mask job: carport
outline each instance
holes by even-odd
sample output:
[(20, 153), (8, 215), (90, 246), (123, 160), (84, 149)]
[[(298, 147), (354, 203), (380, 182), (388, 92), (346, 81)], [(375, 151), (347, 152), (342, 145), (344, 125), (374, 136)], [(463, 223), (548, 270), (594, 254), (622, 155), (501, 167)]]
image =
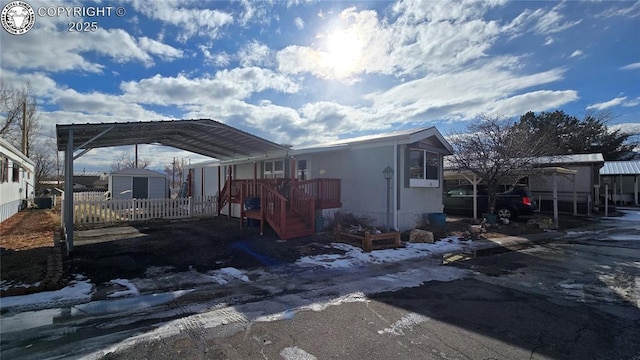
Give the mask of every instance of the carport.
[[(214, 120), (207, 119), (181, 120), (159, 121), (56, 125), (58, 151), (64, 151), (64, 188), (65, 194), (73, 194), (73, 166), (74, 160), (96, 148), (144, 144), (152, 144), (168, 146), (218, 159), (222, 164), (237, 161), (253, 161), (271, 157), (283, 157), (287, 155), (288, 148)], [(65, 196), (63, 211), (63, 226), (68, 252), (73, 251), (73, 216), (74, 204), (72, 196)]]
[[(545, 167), (541, 168), (536, 168), (533, 172), (547, 176), (551, 176), (553, 183), (553, 208), (554, 226), (558, 228), (558, 186), (557, 179), (558, 175), (568, 178), (573, 184), (573, 206), (574, 216), (577, 215), (577, 197), (575, 185), (575, 176), (578, 171), (559, 167)], [(483, 179), (473, 172), (469, 170), (450, 170), (445, 170), (444, 177), (447, 180), (466, 179), (473, 187), (473, 213), (474, 219), (478, 219), (477, 198), (477, 186)], [(522, 176), (531, 175), (522, 173)]]

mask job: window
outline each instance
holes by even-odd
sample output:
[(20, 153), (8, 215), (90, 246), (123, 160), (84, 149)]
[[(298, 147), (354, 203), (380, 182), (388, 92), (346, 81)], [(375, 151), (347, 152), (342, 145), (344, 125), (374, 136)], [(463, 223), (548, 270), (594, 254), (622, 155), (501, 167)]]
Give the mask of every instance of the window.
[(299, 160), (297, 163), (297, 179), (300, 180), (306, 180), (307, 165), (307, 161), (305, 160)]
[(12, 181), (15, 182), (19, 182), (19, 180), (20, 168), (18, 164), (14, 162), (13, 164), (12, 171)]
[(436, 153), (420, 149), (410, 149), (409, 156), (409, 169), (410, 187), (439, 187), (440, 167), (440, 155)]
[(264, 161), (264, 178), (284, 178), (284, 160), (278, 160), (276, 161)]

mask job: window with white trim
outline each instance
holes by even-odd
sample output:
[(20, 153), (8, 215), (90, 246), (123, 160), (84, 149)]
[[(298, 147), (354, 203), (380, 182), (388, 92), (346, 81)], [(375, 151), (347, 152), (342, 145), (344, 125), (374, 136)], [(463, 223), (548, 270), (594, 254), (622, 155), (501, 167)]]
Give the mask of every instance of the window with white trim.
[(263, 170), (264, 168), (264, 178), (284, 178), (284, 160), (275, 160), (273, 161), (264, 161)]
[(410, 149), (409, 156), (409, 179), (411, 187), (439, 187), (440, 185), (439, 179), (441, 170), (440, 167), (440, 154), (420, 149)]

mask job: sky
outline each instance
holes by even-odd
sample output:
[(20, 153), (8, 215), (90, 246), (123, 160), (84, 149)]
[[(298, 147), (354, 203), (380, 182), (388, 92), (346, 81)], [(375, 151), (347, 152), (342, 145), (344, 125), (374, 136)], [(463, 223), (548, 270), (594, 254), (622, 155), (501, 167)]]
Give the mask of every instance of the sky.
[[(606, 111), (613, 116), (609, 126), (640, 134), (640, 1), (391, 1), (165, 1), (30, 1), (36, 17), (32, 30), (17, 36), (0, 29), (0, 68), (2, 79), (15, 85), (29, 82), (38, 101), (43, 137), (55, 139), (55, 124), (113, 122), (208, 118), (220, 121), (277, 143), (301, 146), (364, 135), (435, 125), (444, 136), (460, 131), (480, 115), (517, 117), (527, 112), (562, 110), (579, 118), (590, 112)], [(94, 149), (75, 161), (75, 171), (107, 171), (116, 158), (133, 153), (133, 147)], [(151, 168), (162, 169), (175, 157), (194, 163), (208, 158), (170, 148), (146, 144), (138, 149), (141, 157), (152, 158)]]

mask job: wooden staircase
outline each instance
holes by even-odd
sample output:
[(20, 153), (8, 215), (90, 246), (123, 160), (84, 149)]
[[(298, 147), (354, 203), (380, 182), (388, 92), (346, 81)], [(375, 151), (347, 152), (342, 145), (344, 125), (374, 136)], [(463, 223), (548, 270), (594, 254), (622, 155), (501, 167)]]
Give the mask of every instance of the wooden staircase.
[[(283, 240), (313, 235), (315, 231), (315, 221), (316, 211), (325, 208), (340, 207), (340, 179), (321, 179), (306, 181), (293, 180), (290, 182), (286, 179), (263, 179), (255, 180), (239, 179), (231, 182), (227, 181), (220, 193), (218, 207), (219, 211), (225, 206), (233, 203), (240, 204), (240, 218), (260, 220), (261, 235), (267, 223), (276, 233)], [(244, 200), (251, 197), (260, 197), (260, 209), (244, 209)]]

